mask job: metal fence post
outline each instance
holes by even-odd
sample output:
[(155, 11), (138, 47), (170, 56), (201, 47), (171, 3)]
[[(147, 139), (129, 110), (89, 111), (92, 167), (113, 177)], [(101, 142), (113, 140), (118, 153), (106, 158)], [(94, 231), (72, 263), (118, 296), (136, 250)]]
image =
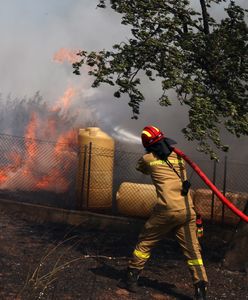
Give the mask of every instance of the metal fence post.
[[(213, 222), (214, 208), (214, 199), (215, 195), (213, 191), (212, 193), (211, 204), (211, 222)], [(217, 165), (216, 160), (214, 160), (213, 173), (213, 183), (215, 186), (216, 182), (216, 171)]]
[[(225, 156), (224, 161), (224, 171), (223, 186), (223, 194), (225, 197), (226, 191), (226, 186), (227, 170), (227, 156)], [(223, 203), (222, 206), (222, 213), (221, 220), (223, 224), (224, 222), (225, 206)]]
[(90, 142), (89, 145), (89, 153), (88, 166), (88, 170), (87, 185), (87, 196), (86, 207), (88, 210), (89, 203), (89, 199), (90, 187), (90, 183), (91, 167), (92, 151), (92, 142)]
[(85, 200), (84, 197), (84, 191), (85, 179), (86, 163), (87, 149), (87, 145), (84, 146), (84, 151), (83, 166), (82, 180), (81, 185), (82, 189), (81, 187), (81, 203), (80, 208), (82, 208)]

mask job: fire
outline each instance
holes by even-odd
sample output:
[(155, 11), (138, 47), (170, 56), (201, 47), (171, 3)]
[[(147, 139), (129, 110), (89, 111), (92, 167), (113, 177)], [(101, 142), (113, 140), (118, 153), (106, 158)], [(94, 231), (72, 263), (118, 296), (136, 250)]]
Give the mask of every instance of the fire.
[(8, 176), (8, 170), (0, 170), (0, 184), (2, 184), (7, 180)]
[(29, 158), (34, 159), (37, 150), (37, 146), (34, 140), (36, 136), (36, 130), (38, 126), (38, 118), (36, 113), (32, 113), (29, 124), (28, 125), (26, 129), (25, 140), (27, 152)]
[(16, 171), (21, 165), (22, 163), (22, 159), (21, 155), (15, 152), (10, 152), (8, 155), (9, 158), (11, 162), (11, 169), (12, 171)]
[(9, 155), (5, 155), (5, 159), (10, 162), (9, 163), (7, 166), (1, 166), (0, 175), (0, 185), (4, 184), (8, 179), (10, 175), (11, 174), (17, 171), (20, 167), (22, 163), (22, 160), (20, 154), (16, 154), (15, 152), (11, 152), (7, 154)]
[(51, 174), (47, 175), (44, 176), (41, 180), (37, 182), (36, 187), (37, 189), (50, 191), (59, 192), (65, 192), (68, 190), (69, 184), (68, 180), (62, 177), (61, 176), (60, 172), (58, 170), (54, 170)]
[[(24, 131), (24, 138), (23, 142), (17, 145), (12, 151), (2, 154), (4, 165), (0, 167), (0, 189), (7, 189), (33, 191), (43, 190), (58, 193), (63, 193), (68, 190), (71, 182), (68, 176), (71, 169), (76, 161), (76, 153), (73, 149), (76, 141), (76, 132), (73, 130), (65, 130), (66, 127), (63, 123), (63, 113), (61, 117), (61, 110), (64, 114), (69, 109), (76, 94), (76, 90), (72, 87), (68, 87), (61, 98), (59, 98), (55, 105), (47, 108), (48, 113), (48, 117), (44, 117), (44, 114), (38, 110), (31, 113), (29, 120)], [(47, 141), (52, 140), (55, 142), (38, 141), (41, 137)]]
[(51, 136), (56, 136), (56, 120), (51, 117), (53, 116), (49, 117), (44, 127), (43, 131), (43, 135), (44, 137)]
[(38, 183), (37, 181), (36, 187), (39, 189), (48, 189), (48, 188), (51, 183), (51, 176), (47, 175), (48, 176), (44, 176)]
[(63, 48), (59, 49), (54, 55), (53, 59), (57, 62), (62, 63), (65, 61), (67, 61), (72, 64), (78, 61), (80, 61), (80, 56), (79, 56), (76, 54), (80, 51), (76, 50), (70, 50)]
[(64, 94), (57, 102), (52, 108), (51, 110), (53, 111), (57, 111), (61, 109), (66, 110), (69, 108), (72, 102), (73, 97), (76, 95), (76, 92), (74, 88), (73, 87), (69, 87), (65, 92)]
[[(68, 62), (71, 64), (78, 62), (81, 62), (79, 61), (83, 58), (77, 54), (83, 51), (81, 50), (72, 50), (64, 48), (62, 48), (56, 52), (53, 57), (53, 60), (58, 63), (61, 63)], [(87, 71), (91, 71), (92, 69), (92, 67), (88, 65), (85, 65), (84, 68)]]
[(62, 175), (67, 173), (71, 166), (71, 162), (75, 160), (75, 154), (71, 151), (70, 146), (75, 144), (76, 139), (75, 138), (75, 131), (71, 130), (64, 134), (60, 135), (55, 146), (53, 150), (53, 154), (57, 162), (56, 167), (52, 169), (48, 175), (45, 175), (37, 182), (36, 187), (37, 189), (41, 189), (60, 192), (64, 192), (68, 189), (69, 185), (69, 181)]
[(57, 141), (57, 143), (54, 150), (56, 155), (59, 155), (64, 152), (61, 151), (65, 151), (68, 150), (68, 146), (74, 146), (75, 144), (76, 136), (76, 132), (73, 130), (71, 130), (62, 135), (60, 135)]

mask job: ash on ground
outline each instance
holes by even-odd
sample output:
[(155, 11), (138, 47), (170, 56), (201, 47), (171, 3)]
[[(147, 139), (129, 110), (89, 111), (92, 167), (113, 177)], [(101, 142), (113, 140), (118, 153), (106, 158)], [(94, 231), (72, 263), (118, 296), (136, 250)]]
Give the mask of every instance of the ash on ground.
[[(64, 300), (74, 299), (79, 300), (121, 300), (132, 299), (139, 300), (192, 299), (194, 292), (189, 272), (180, 249), (175, 241), (170, 237), (162, 242), (153, 252), (152, 256), (141, 275), (139, 292), (135, 295), (117, 287), (117, 283), (122, 277), (137, 239), (137, 232), (122, 233), (88, 229), (55, 224), (40, 224), (26, 220), (21, 216), (2, 211), (0, 213), (1, 238), (0, 249), (0, 299), (11, 300), (59, 299)], [(232, 230), (218, 226), (208, 225), (205, 229), (205, 235), (202, 240), (203, 255), (209, 279), (209, 299), (227, 300), (248, 299), (248, 278), (247, 273), (231, 272), (222, 268), (222, 262)]]

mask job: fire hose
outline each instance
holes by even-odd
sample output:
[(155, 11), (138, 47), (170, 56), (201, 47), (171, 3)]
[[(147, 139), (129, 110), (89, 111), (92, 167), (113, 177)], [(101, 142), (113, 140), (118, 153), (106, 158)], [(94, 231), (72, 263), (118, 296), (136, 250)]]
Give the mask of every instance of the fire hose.
[(240, 210), (223, 195), (219, 190), (209, 179), (205, 174), (198, 166), (198, 165), (191, 160), (185, 153), (178, 149), (174, 147), (172, 147), (172, 150), (177, 154), (183, 158), (193, 169), (210, 188), (214, 193), (227, 207), (244, 221), (248, 223), (248, 216), (246, 215)]

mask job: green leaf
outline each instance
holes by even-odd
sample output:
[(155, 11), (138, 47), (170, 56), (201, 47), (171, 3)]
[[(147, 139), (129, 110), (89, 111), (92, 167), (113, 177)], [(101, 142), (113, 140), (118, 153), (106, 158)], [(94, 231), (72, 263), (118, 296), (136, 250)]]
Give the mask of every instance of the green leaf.
[[(163, 109), (172, 103), (169, 98), (170, 92), (174, 90), (180, 103), (187, 106), (188, 123), (183, 130), (186, 140), (197, 141), (199, 150), (209, 154), (211, 158), (216, 159), (215, 149), (227, 150), (227, 146), (223, 144), (220, 138), (220, 132), (223, 127), (236, 136), (248, 135), (248, 42), (247, 11), (231, 0), (226, 9), (222, 4), (223, 0), (202, 0), (198, 10), (192, 6), (192, 1), (184, 0), (180, 1), (176, 0), (134, 0), (130, 1), (116, 0), (99, 0), (98, 7), (105, 7), (109, 4), (112, 9), (121, 15), (121, 23), (128, 26), (130, 30), (130, 37), (119, 43), (115, 43), (112, 49), (88, 52), (83, 50), (78, 53), (82, 60), (73, 64), (73, 73), (80, 76), (80, 69), (85, 63), (91, 67), (89, 74), (95, 77), (92, 87), (98, 87), (103, 83), (116, 86), (117, 90), (113, 95), (118, 98), (125, 92), (130, 100), (128, 104), (131, 108), (134, 120), (138, 117), (140, 106), (145, 99), (142, 90), (141, 74), (145, 74), (152, 82), (158, 78), (161, 83), (162, 94), (158, 100)], [(211, 14), (213, 10), (212, 4), (218, 7), (222, 18), (217, 20)]]

